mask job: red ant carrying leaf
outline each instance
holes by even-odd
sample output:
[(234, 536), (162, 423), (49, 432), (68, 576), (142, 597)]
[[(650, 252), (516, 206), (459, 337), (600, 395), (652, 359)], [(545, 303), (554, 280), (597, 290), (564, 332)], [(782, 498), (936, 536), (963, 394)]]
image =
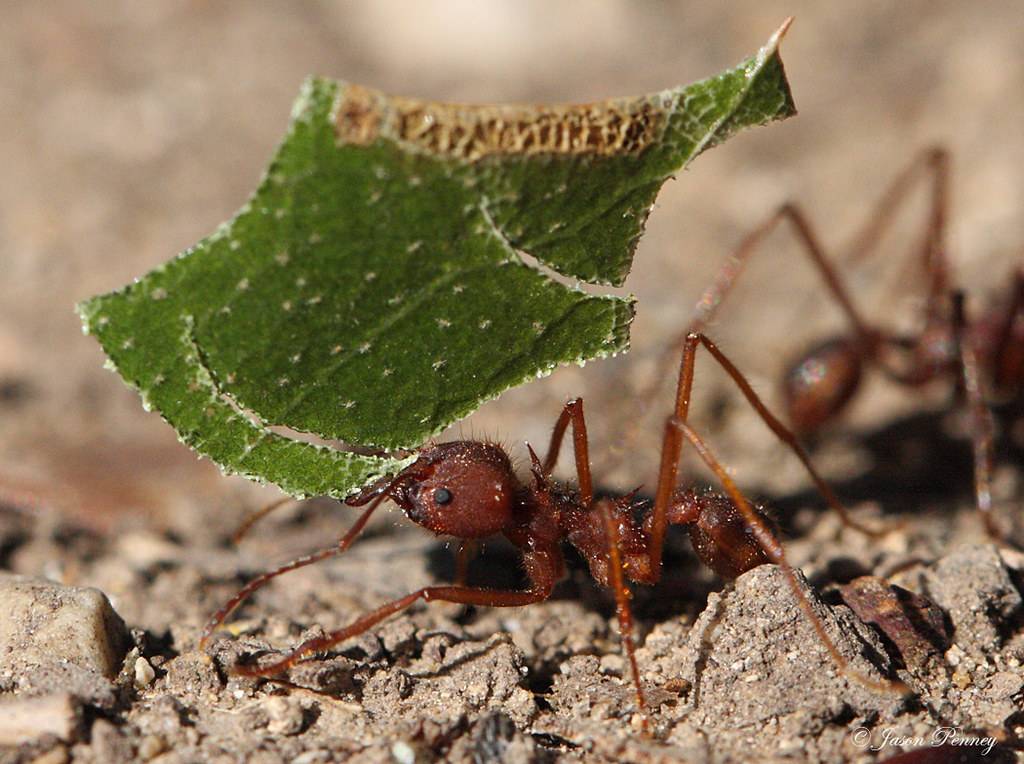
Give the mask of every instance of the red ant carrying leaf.
[[(237, 664), (231, 671), (246, 676), (272, 676), (288, 669), (303, 658), (359, 635), (418, 601), (442, 601), (490, 607), (517, 607), (547, 600), (565, 569), (562, 543), (571, 544), (587, 562), (594, 579), (614, 592), (621, 636), (632, 674), (639, 710), (647, 711), (632, 638), (633, 625), (626, 579), (645, 584), (656, 584), (662, 575), (662, 549), (668, 525), (685, 525), (700, 560), (728, 580), (768, 561), (780, 565), (801, 608), (840, 671), (871, 689), (884, 692), (906, 692), (901, 682), (867, 678), (852, 670), (829, 636), (798, 583), (763, 509), (748, 502), (707, 444), (687, 423), (696, 355), (701, 344), (726, 371), (764, 421), (800, 458), (829, 505), (854, 527), (835, 495), (814, 469), (796, 438), (764, 405), (743, 376), (713, 342), (700, 333), (687, 335), (681, 363), (674, 412), (666, 419), (654, 507), (638, 522), (634, 497), (595, 498), (582, 398), (567, 403), (557, 421), (543, 461), (531, 450), (531, 478), (524, 482), (514, 472), (508, 455), (496, 444), (477, 441), (447, 442), (424, 447), (414, 463), (395, 476), (378, 482), (346, 500), (347, 505), (367, 507), (339, 544), (298, 559), (252, 580), (214, 614), (204, 629), (200, 645), (204, 647), (216, 629), (253, 592), (278, 575), (345, 552), (386, 498), (397, 504), (411, 520), (436, 534), (469, 541), (501, 534), (520, 551), (529, 585), (522, 591), (475, 588), (461, 584), (427, 586), (370, 611), (346, 627), (306, 641), (270, 664)], [(724, 494), (676, 488), (682, 448), (688, 441), (720, 481)], [(578, 486), (561, 485), (550, 477), (571, 424)], [(459, 571), (465, 570), (464, 545), (460, 550)]]

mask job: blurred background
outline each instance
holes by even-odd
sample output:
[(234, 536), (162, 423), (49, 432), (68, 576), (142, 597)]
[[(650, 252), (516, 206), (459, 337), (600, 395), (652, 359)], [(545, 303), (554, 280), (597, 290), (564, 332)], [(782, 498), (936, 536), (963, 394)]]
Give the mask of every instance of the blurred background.
[[(952, 151), (954, 180), (950, 243), (958, 277), (979, 303), (1004, 286), (1024, 247), (1024, 40), (1020, 3), (936, 1), (832, 3), (753, 1), (702, 3), (613, 0), (489, 0), (262, 3), (194, 0), (5, 2), (0, 51), (0, 498), (33, 506), (48, 505), (100, 529), (151, 521), (174, 528), (217, 514), (229, 516), (275, 496), (200, 461), (104, 365), (97, 342), (82, 335), (72, 305), (83, 298), (121, 286), (201, 239), (243, 204), (285, 130), (291, 104), (305, 75), (320, 73), (405, 95), (451, 101), (585, 101), (658, 90), (709, 76), (753, 53), (789, 14), (797, 17), (782, 49), (800, 115), (785, 123), (749, 131), (707, 154), (662, 191), (625, 290), (639, 297), (630, 356), (569, 369), (505, 395), (453, 430), (501, 439), (523, 457), (522, 441), (543, 442), (564, 400), (576, 394), (586, 397), (599, 482), (627, 487), (654, 481), (661, 417), (669, 405), (670, 381), (647, 418), (638, 417), (635, 390), (649, 380), (657, 354), (681, 331), (699, 294), (743, 234), (787, 198), (803, 203), (830, 248), (847, 243), (889, 180), (925, 146), (938, 142)], [(842, 321), (788, 235), (774, 235), (710, 330), (770, 400), (786, 359)], [(767, 490), (790, 491), (803, 480), (789, 458), (728, 392), (722, 374), (699, 366), (700, 423), (744, 484)], [(923, 220), (924, 193), (916, 193), (875, 262), (848, 275), (865, 312), (899, 323), (913, 317), (920, 293), (899, 274)], [(875, 384), (852, 413), (848, 427), (873, 427), (922, 406), (921, 399)], [(940, 407), (946, 395), (939, 389), (930, 402)]]

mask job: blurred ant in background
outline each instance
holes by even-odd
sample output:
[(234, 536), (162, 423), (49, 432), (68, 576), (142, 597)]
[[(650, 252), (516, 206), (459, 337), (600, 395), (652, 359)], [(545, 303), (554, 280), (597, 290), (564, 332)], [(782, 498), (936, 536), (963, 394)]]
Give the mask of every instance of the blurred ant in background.
[[(901, 386), (914, 391), (940, 379), (953, 387), (956, 401), (967, 408), (973, 453), (975, 501), (987, 532), (994, 540), (1007, 541), (992, 514), (992, 487), (994, 423), (990, 400), (1019, 399), (1024, 381), (1024, 267), (1019, 266), (1009, 275), (1003, 292), (972, 317), (967, 313), (965, 293), (953, 284), (946, 240), (949, 199), (949, 156), (944, 148), (931, 147), (917, 155), (882, 195), (867, 224), (855, 238), (846, 260), (856, 262), (871, 253), (892, 221), (898, 208), (918, 180), (924, 178), (929, 184), (929, 212), (924, 234), (909, 265), (916, 271), (903, 282), (924, 284), (925, 299), (917, 332), (897, 333), (866, 319), (858, 309), (843, 279), (821, 244), (806, 214), (796, 204), (786, 203), (745, 237), (699, 300), (687, 333), (704, 331), (765, 237), (784, 222), (790, 223), (802, 248), (824, 281), (826, 291), (844, 313), (849, 327), (845, 333), (824, 338), (797, 357), (784, 372), (781, 387), (787, 422), (800, 438), (817, 434), (842, 415), (861, 388), (865, 374), (873, 368)], [(639, 394), (642, 402), (655, 394), (667, 367), (667, 354), (651, 386)]]

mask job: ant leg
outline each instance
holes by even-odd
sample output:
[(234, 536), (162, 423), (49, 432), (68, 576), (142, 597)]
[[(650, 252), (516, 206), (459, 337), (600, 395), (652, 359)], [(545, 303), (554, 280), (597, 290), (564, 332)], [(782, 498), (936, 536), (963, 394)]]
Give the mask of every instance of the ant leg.
[[(633, 637), (634, 626), (631, 609), (629, 604), (630, 592), (625, 582), (624, 567), (620, 550), (619, 529), (610, 512), (606, 503), (600, 502), (596, 505), (604, 526), (608, 549), (610, 584), (616, 598), (616, 611), (621, 641), (629, 663), (636, 692), (638, 707), (643, 716), (644, 730), (648, 729), (648, 710), (640, 678)], [(593, 504), (593, 488), (589, 460), (588, 439), (582, 398), (577, 398), (566, 404), (554, 428), (548, 452), (541, 469), (548, 474), (557, 460), (566, 429), (571, 421), (573, 432), (573, 441), (581, 503), (589, 510)]]
[(667, 526), (667, 515), (672, 492), (676, 486), (682, 443), (678, 429), (672, 421), (687, 422), (694, 372), (696, 354), (699, 344), (703, 346), (727, 373), (753, 408), (769, 428), (798, 458), (810, 476), (817, 489), (831, 509), (837, 512), (843, 524), (871, 536), (881, 535), (884, 531), (869, 528), (853, 520), (840, 500), (814, 467), (808, 454), (791, 430), (772, 414), (740, 371), (710, 339), (699, 333), (689, 333), (685, 342), (678, 380), (674, 416), (666, 422), (653, 515), (650, 555), (652, 571), (660, 576), (662, 545)]
[[(683, 346), (687, 333), (704, 331), (762, 241), (785, 219), (790, 221), (806, 254), (822, 276), (829, 291), (845, 313), (856, 334), (871, 345), (877, 342), (878, 332), (861, 318), (833, 264), (829, 260), (808, 218), (796, 204), (786, 203), (747, 235), (722, 267), (713, 282), (704, 292), (698, 302), (688, 328), (666, 350), (649, 385), (638, 396), (645, 408), (655, 395), (668, 371), (675, 352)], [(872, 252), (891, 223), (897, 209), (922, 171), (931, 179), (931, 210), (922, 249), (924, 269), (930, 274), (929, 303), (934, 305), (945, 289), (947, 274), (944, 257), (944, 235), (948, 204), (948, 152), (938, 146), (928, 148), (916, 156), (883, 194), (863, 228), (854, 237), (854, 241), (843, 260), (859, 260)]]
[(785, 220), (790, 222), (803, 249), (823, 279), (827, 290), (842, 309), (854, 331), (866, 349), (871, 350), (879, 344), (880, 332), (865, 321), (856, 307), (840, 275), (828, 257), (807, 217), (796, 204), (786, 203), (746, 236), (720, 270), (713, 282), (704, 292), (698, 302), (687, 330), (667, 347), (658, 363), (651, 382), (638, 393), (641, 415), (655, 396), (668, 372), (675, 353), (685, 346), (689, 334), (703, 332), (737, 281), (745, 266), (756, 252), (764, 239)]
[(255, 524), (274, 511), (280, 508), (298, 500), (289, 496), (285, 496), (278, 499), (249, 514), (237, 528), (232, 535), (232, 543), (238, 545), (241, 541), (249, 532)]
[(593, 493), (593, 484), (589, 461), (589, 449), (586, 425), (583, 409), (583, 398), (576, 398), (565, 405), (554, 427), (547, 454), (541, 468), (545, 476), (549, 474), (557, 461), (566, 429), (571, 421), (573, 433), (573, 443), (578, 481), (582, 504), (589, 509), (592, 503)]
[(546, 600), (550, 594), (552, 581), (526, 591), (489, 590), (462, 586), (435, 586), (425, 587), (381, 606), (360, 618), (348, 626), (302, 643), (279, 660), (267, 666), (249, 665), (236, 665), (231, 669), (231, 673), (244, 676), (272, 676), (288, 669), (303, 658), (363, 633), (387, 618), (404, 610), (419, 600), (429, 601), (444, 601), (462, 604), (492, 607), (518, 607)]
[(876, 203), (865, 224), (854, 236), (843, 257), (844, 262), (857, 262), (865, 258), (874, 251), (882, 237), (891, 225), (902, 202), (908, 195), (915, 181), (923, 174), (930, 181), (931, 195), (931, 210), (925, 239), (927, 252), (929, 241), (932, 246), (942, 247), (948, 207), (949, 154), (944, 147), (936, 145), (926, 148), (915, 155), (910, 162), (890, 184)]
[(687, 331), (676, 344), (684, 343), (686, 334), (703, 331), (713, 317), (762, 241), (783, 221), (789, 221), (804, 251), (823, 279), (828, 290), (846, 314), (856, 334), (863, 338), (873, 337), (875, 332), (859, 314), (838, 272), (827, 256), (823, 247), (808, 218), (798, 206), (792, 203), (785, 203), (759, 226), (749, 233), (719, 272), (718, 276), (704, 292), (699, 300)]
[(598, 510), (604, 525), (608, 549), (610, 581), (616, 600), (616, 611), (621, 641), (628, 659), (636, 693), (637, 703), (643, 719), (643, 727), (645, 731), (649, 728), (649, 713), (640, 678), (633, 637), (634, 626), (630, 604), (630, 592), (625, 583), (623, 572), (624, 568), (619, 546), (619, 530), (606, 503), (600, 502)]
[(986, 531), (991, 538), (1005, 542), (1004, 536), (995, 523), (992, 514), (991, 479), (993, 460), (994, 423), (993, 416), (982, 395), (977, 355), (970, 342), (966, 341), (966, 330), (965, 295), (961, 290), (953, 293), (953, 335), (960, 368), (961, 382), (969, 414), (974, 466), (974, 481), (976, 505), (982, 517)]
[(383, 493), (374, 499), (367, 509), (363, 512), (346, 534), (337, 544), (314, 553), (297, 558), (286, 564), (256, 577), (250, 581), (210, 618), (204, 628), (199, 641), (199, 648), (203, 650), (213, 634), (238, 606), (254, 592), (273, 579), (283, 574), (341, 554), (348, 549), (367, 523), (373, 513), (386, 497)]
[(743, 516), (748, 527), (768, 557), (782, 569), (790, 588), (800, 607), (814, 628), (841, 673), (870, 689), (883, 692), (904, 694), (910, 691), (903, 682), (888, 680), (875, 680), (853, 670), (826, 632), (824, 625), (800, 587), (793, 570), (786, 560), (783, 548), (767, 526), (757, 515), (720, 462), (707, 445), (686, 422), (676, 417), (671, 417), (668, 425), (691, 443), (707, 466), (713, 471), (733, 503)]
[(584, 505), (589, 507), (593, 496), (592, 479), (589, 463), (589, 448), (582, 398), (577, 398), (568, 402), (563, 408), (553, 429), (547, 453), (542, 466), (542, 471), (546, 476), (550, 473), (558, 459), (566, 430), (571, 422), (573, 433), (573, 445), (579, 486)]

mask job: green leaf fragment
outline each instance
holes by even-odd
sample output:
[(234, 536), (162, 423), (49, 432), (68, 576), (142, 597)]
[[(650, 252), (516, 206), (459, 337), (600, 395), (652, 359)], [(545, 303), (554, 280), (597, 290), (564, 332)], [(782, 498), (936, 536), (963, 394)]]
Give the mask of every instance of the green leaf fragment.
[[(199, 244), (123, 289), (80, 304), (85, 329), (98, 338), (118, 372), (175, 428), (182, 440), (229, 471), (275, 483), (289, 494), (345, 496), (381, 475), (394, 473), (410, 461), (383, 452), (415, 447), (500, 392), (562, 364), (615, 354), (627, 349), (632, 300), (592, 294), (558, 282), (520, 256), (522, 251), (561, 275), (593, 283), (622, 284), (652, 203), (663, 182), (699, 153), (740, 129), (795, 113), (778, 50), (778, 32), (759, 53), (729, 72), (696, 84), (643, 97), (572, 107), (465, 106), (419, 102), (325, 79), (309, 80), (296, 104), (290, 128), (256, 193), (235, 217)], [(365, 455), (308, 443), (293, 436), (296, 431), (382, 450), (380, 455)]]

